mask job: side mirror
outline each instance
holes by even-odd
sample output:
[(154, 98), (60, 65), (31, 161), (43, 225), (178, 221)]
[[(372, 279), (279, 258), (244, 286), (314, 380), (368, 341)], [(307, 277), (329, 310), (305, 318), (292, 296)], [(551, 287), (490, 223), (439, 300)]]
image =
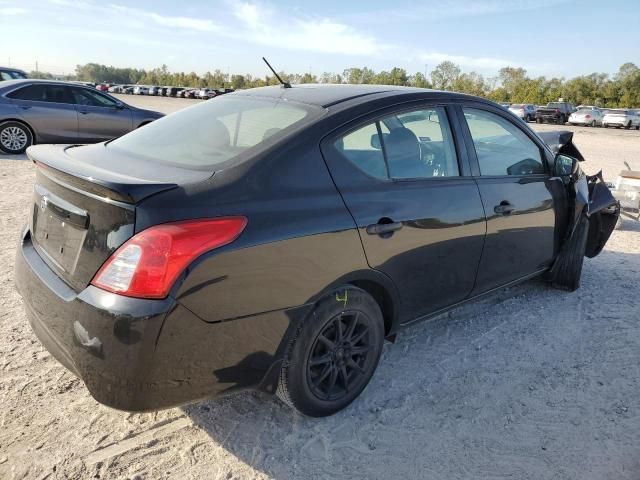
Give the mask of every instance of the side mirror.
[(570, 176), (574, 174), (578, 171), (578, 160), (572, 157), (563, 154), (559, 154), (555, 156), (553, 172), (554, 172), (554, 176), (562, 177), (566, 177)]

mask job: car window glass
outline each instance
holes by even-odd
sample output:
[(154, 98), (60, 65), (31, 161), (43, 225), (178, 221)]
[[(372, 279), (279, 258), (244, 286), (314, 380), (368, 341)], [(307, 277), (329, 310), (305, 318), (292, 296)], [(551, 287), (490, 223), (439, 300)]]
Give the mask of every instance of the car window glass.
[(459, 172), (455, 148), (446, 114), (443, 106), (434, 108), (411, 111), (382, 119), (382, 123), (389, 127), (390, 131), (384, 138), (384, 148), (387, 159), (390, 177), (398, 179), (444, 177), (458, 176)]
[[(335, 142), (334, 145), (346, 158), (362, 171), (374, 177), (384, 179), (388, 178), (378, 130), (378, 122), (374, 122), (349, 133)], [(383, 135), (388, 134), (388, 129), (382, 125)]]
[(0, 76), (1, 80), (9, 80), (13, 79), (9, 72), (1, 71), (0, 72)]
[(470, 108), (464, 108), (464, 114), (473, 140), (480, 169), (481, 175), (491, 176), (539, 174), (545, 173), (540, 149), (526, 134), (510, 121), (496, 114), (482, 110)]
[(209, 171), (215, 171), (220, 164), (234, 160), (244, 152), (259, 145), (272, 137), (283, 138), (291, 134), (296, 126), (312, 115), (319, 116), (323, 111), (316, 107), (275, 99), (264, 99), (238, 95), (226, 95), (214, 101), (208, 101), (192, 107), (181, 110), (121, 137), (109, 143), (107, 148), (112, 148), (156, 162)]
[(109, 107), (115, 107), (119, 104), (114, 100), (99, 93), (87, 89), (79, 88), (71, 88), (76, 104), (86, 106)]
[(7, 97), (11, 98), (21, 100), (46, 102), (55, 103), (72, 103), (67, 93), (67, 87), (60, 85), (52, 85), (40, 84), (38, 85), (31, 85), (10, 93)]
[(219, 117), (220, 122), (224, 125), (229, 133), (231, 141), (231, 146), (237, 148), (246, 148), (255, 145), (277, 133), (282, 129), (282, 125), (290, 125), (300, 120), (306, 116), (306, 111), (294, 108), (275, 108), (271, 105), (261, 105), (256, 108), (248, 109)]

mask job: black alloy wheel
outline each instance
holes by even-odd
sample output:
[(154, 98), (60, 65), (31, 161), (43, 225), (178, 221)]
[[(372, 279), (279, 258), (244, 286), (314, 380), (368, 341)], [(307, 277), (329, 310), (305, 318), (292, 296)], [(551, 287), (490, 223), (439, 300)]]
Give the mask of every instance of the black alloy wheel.
[(335, 401), (344, 397), (361, 383), (366, 370), (368, 358), (373, 352), (372, 341), (368, 317), (357, 311), (346, 311), (337, 315), (329, 321), (316, 339), (311, 349), (309, 358), (307, 362), (307, 379), (311, 390), (319, 399), (327, 401)]
[(384, 338), (384, 322), (379, 305), (368, 293), (356, 287), (348, 286), (324, 297), (317, 305), (309, 317), (299, 326), (287, 348), (276, 395), (286, 404), (305, 415), (317, 417), (330, 415), (346, 407), (364, 390), (375, 372), (381, 354)]

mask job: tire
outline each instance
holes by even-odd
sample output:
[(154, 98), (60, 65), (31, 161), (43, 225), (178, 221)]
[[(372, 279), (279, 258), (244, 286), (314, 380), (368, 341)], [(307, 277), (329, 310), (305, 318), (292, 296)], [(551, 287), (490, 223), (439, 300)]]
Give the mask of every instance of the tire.
[(602, 127), (606, 129), (607, 127), (608, 129), (608, 126), (605, 122), (604, 124), (603, 122)]
[(313, 417), (321, 417), (333, 414), (343, 409), (359, 396), (369, 382), (378, 364), (384, 340), (384, 323), (380, 308), (374, 299), (363, 290), (349, 286), (338, 290), (319, 301), (311, 314), (301, 323), (287, 347), (276, 394), (284, 403), (301, 413)]
[(596, 122), (594, 119), (591, 124), (591, 127), (594, 128), (597, 126), (596, 123)]
[(589, 229), (589, 219), (583, 214), (580, 218), (571, 237), (567, 240), (553, 266), (551, 273), (551, 279), (552, 285), (556, 288), (570, 291), (574, 291), (579, 288), (582, 269), (586, 248)]
[(624, 128), (628, 130), (631, 128), (632, 123), (630, 122), (628, 122), (627, 126), (626, 124)]
[(542, 124), (543, 122), (544, 121), (540, 118), (537, 118), (536, 121), (538, 124)]
[(0, 150), (5, 153), (10, 154), (21, 154), (25, 152), (27, 148), (33, 144), (33, 136), (30, 129), (23, 123), (12, 121), (8, 121), (0, 124)]

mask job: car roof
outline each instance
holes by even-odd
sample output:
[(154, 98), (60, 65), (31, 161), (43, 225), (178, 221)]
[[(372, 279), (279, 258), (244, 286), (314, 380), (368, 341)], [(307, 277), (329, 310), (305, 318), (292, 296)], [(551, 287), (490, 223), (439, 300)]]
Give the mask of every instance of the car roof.
[(422, 93), (427, 97), (440, 98), (476, 98), (463, 94), (411, 87), (379, 85), (325, 84), (303, 84), (301, 85), (294, 85), (290, 88), (285, 88), (281, 86), (270, 86), (237, 91), (234, 95), (275, 98), (313, 105), (325, 108), (344, 102), (360, 98), (365, 103), (369, 95), (382, 94), (386, 96), (395, 96)]
[(64, 85), (67, 86), (82, 86), (80, 87), (87, 86), (82, 82), (79, 83), (70, 81), (44, 80), (38, 79), (16, 79), (14, 80), (10, 80), (4, 81), (0, 83), (0, 90), (6, 90), (21, 86), (21, 85), (42, 84)]

